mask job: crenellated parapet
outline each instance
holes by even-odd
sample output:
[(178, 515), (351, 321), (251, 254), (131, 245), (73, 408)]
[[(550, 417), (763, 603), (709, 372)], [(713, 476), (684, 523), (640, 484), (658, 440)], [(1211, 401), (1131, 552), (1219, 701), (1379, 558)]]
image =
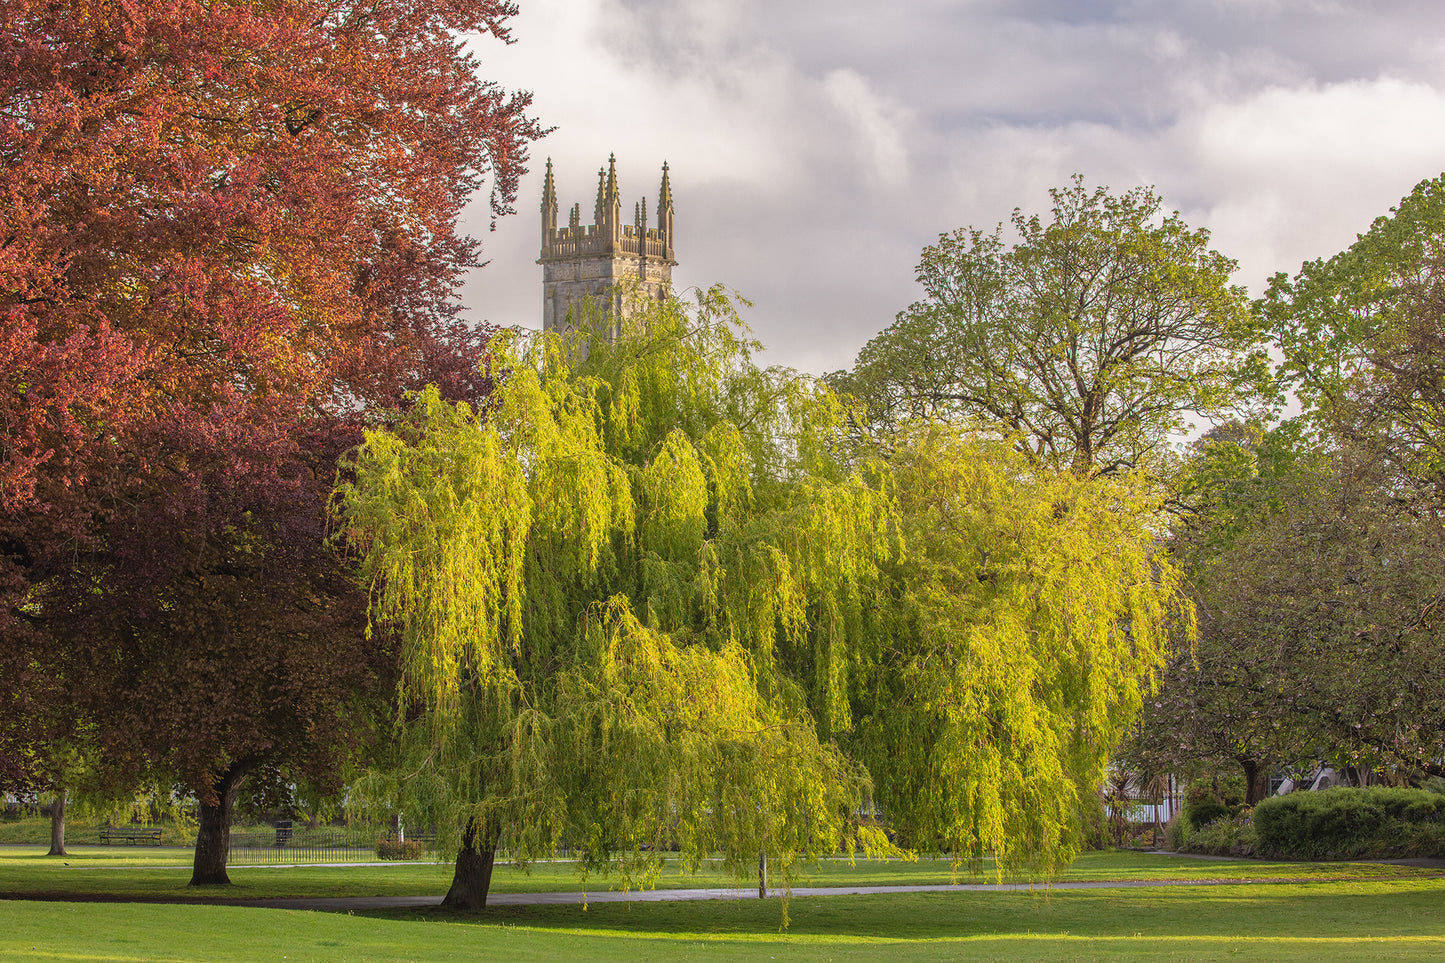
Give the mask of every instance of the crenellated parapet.
[(638, 297), (665, 298), (671, 290), (671, 269), (676, 263), (673, 253), (673, 200), (668, 167), (664, 163), (657, 210), (657, 225), (650, 225), (646, 198), (634, 204), (631, 223), (624, 222), (614, 154), (605, 170), (600, 170), (592, 224), (581, 225), (580, 203), (570, 207), (566, 227), (558, 227), (558, 201), (552, 163), (548, 159), (541, 206), (541, 250), (538, 262), (544, 269), (543, 328), (566, 328), (568, 312), (588, 299), (601, 303), (612, 314), (621, 317)]
[(557, 230), (544, 246), (539, 263), (545, 263), (548, 258), (569, 258), (619, 255), (668, 261), (673, 265), (671, 246), (667, 237), (658, 228), (641, 229), (631, 224), (623, 225), (621, 236), (597, 232), (595, 224), (577, 228), (565, 227)]

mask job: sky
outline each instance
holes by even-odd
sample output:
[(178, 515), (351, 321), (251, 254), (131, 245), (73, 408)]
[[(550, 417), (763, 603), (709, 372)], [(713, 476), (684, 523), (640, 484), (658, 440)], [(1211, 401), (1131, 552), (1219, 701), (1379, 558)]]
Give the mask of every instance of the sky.
[(1257, 297), (1272, 274), (1339, 252), (1422, 180), (1445, 172), (1445, 18), (1434, 0), (896, 0), (521, 0), (509, 46), (487, 37), (471, 43), (481, 77), (534, 94), (533, 115), (555, 130), (536, 144), (513, 213), (491, 225), (484, 195), (463, 215), (463, 228), (481, 238), (487, 265), (471, 274), (461, 292), (471, 317), (509, 325), (540, 326), (539, 205), (545, 160), (553, 159), (561, 210), (580, 202), (589, 222), (599, 168), (615, 153), (624, 211), (645, 196), (655, 210), (662, 163), (669, 162), (675, 200), (676, 289), (723, 284), (752, 301), (743, 314), (766, 349), (762, 360), (817, 374), (851, 366), (857, 351), (921, 295), (913, 274), (923, 247), (959, 227), (991, 229), (1014, 212), (1048, 214), (1050, 188), (1066, 186), (1073, 175), (1117, 193), (1149, 184), (1192, 226), (1209, 229), (1214, 247), (1240, 263), (1234, 280)]

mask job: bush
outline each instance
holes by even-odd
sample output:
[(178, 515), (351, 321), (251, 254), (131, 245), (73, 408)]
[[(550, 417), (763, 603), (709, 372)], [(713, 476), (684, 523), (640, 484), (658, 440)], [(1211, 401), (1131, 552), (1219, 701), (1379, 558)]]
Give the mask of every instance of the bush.
[(1264, 800), (1255, 809), (1254, 820), (1260, 852), (1269, 856), (1304, 859), (1337, 859), (1371, 857), (1435, 856), (1445, 854), (1445, 796), (1423, 790), (1387, 787), (1341, 788), (1315, 792), (1299, 792)]
[(1445, 853), (1445, 821), (1439, 822), (1406, 824), (1403, 829), (1399, 848), (1396, 854), (1397, 858), (1410, 857), (1438, 857)]
[(407, 840), (401, 841), (389, 839), (378, 839), (376, 845), (377, 856), (381, 859), (403, 861), (418, 860), (422, 857), (424, 848), (423, 843), (419, 840)]
[(1257, 834), (1249, 812), (1219, 818), (1189, 833), (1187, 844), (1184, 848), (1187, 852), (1225, 856), (1249, 856), (1254, 854), (1258, 846)]
[(1166, 824), (1164, 828), (1164, 843), (1165, 849), (1175, 852), (1185, 852), (1189, 833), (1189, 828), (1181, 813), (1175, 813)]
[(1231, 809), (1218, 799), (1212, 796), (1205, 796), (1201, 798), (1188, 802), (1182, 812), (1190, 830), (1198, 830), (1220, 818), (1231, 815)]
[(1151, 821), (1129, 822), (1125, 827), (1124, 836), (1121, 847), (1142, 850), (1150, 850), (1155, 849), (1162, 845), (1162, 840), (1156, 833), (1155, 824)]

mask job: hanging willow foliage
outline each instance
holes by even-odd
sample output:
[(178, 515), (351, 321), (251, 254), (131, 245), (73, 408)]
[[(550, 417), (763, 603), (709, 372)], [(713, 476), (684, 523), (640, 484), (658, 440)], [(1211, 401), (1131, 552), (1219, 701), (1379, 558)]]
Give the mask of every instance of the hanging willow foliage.
[(582, 852), (587, 869), (621, 870), (627, 883), (646, 879), (672, 844), (693, 864), (718, 854), (741, 875), (765, 852), (774, 875), (786, 883), (798, 858), (844, 849), (890, 850), (880, 832), (859, 827), (853, 814), (867, 804), (868, 776), (818, 732), (806, 690), (779, 657), (779, 643), (837, 662), (818, 671), (818, 701), (846, 716), (846, 620), (860, 608), (858, 585), (878, 582), (879, 566), (895, 556), (887, 496), (826, 450), (841, 410), (827, 394), (791, 373), (755, 367), (730, 300), (712, 290), (691, 310), (669, 301), (613, 342), (565, 343), (550, 338), (497, 351), (493, 361), (510, 372), (484, 416), (425, 391), (400, 427), (369, 432), (338, 499), (344, 527), (363, 551), (362, 573), (373, 588), (373, 622), (395, 628), (402, 640), (401, 706), (405, 722), (392, 777), (371, 777), (365, 794), (403, 799), (406, 812), (451, 828), (461, 813), (522, 859), (545, 855), (563, 842)]
[(1041, 471), (1005, 444), (926, 424), (896, 437), (892, 463), (898, 497), (897, 517), (911, 553), (896, 571), (896, 622), (855, 708), (865, 719), (853, 748), (874, 775), (880, 804), (913, 845), (940, 850), (972, 863), (993, 854), (1001, 866), (1046, 876), (1074, 859), (1080, 844), (1079, 797), (1100, 785), (1110, 753), (1139, 709), (1141, 692), (1174, 637), (1192, 638), (1194, 617), (1173, 570), (1156, 552), (1146, 521), (1154, 514), (1151, 490), (1132, 477), (1083, 480), (1071, 472)]
[(496, 350), (493, 364), (510, 372), (484, 416), (425, 391), (401, 426), (369, 432), (337, 501), (373, 594), (373, 621), (400, 633), (403, 657), (397, 756), (359, 787), (447, 830), (466, 824), (522, 861), (571, 845), (588, 871), (620, 871), (626, 885), (646, 881), (672, 845), (692, 864), (717, 856), (742, 876), (763, 852), (784, 886), (801, 859), (844, 850), (896, 851), (859, 813), (878, 810), (908, 845), (1047, 871), (1072, 858), (1078, 845), (1078, 795), (1096, 786), (1113, 742), (1139, 705), (1139, 686), (1159, 660), (1170, 625), (1189, 622), (1170, 570), (1154, 558), (1143, 497), (1125, 481), (1037, 473), (1007, 448), (934, 427), (891, 439), (886, 458), (844, 441), (844, 409), (834, 396), (793, 372), (757, 367), (731, 301), (715, 288), (690, 308), (668, 300), (626, 326), (621, 338), (566, 343), (549, 337)]

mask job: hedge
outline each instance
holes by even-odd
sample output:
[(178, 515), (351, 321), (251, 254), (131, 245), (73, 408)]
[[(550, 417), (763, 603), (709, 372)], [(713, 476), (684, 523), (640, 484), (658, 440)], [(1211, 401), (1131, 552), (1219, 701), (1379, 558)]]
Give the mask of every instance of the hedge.
[(1372, 857), (1436, 856), (1445, 854), (1445, 795), (1414, 789), (1386, 787), (1350, 788), (1341, 787), (1318, 792), (1298, 792), (1266, 799), (1254, 807), (1252, 821), (1258, 842), (1258, 854), (1273, 857), (1303, 859), (1334, 859)]

